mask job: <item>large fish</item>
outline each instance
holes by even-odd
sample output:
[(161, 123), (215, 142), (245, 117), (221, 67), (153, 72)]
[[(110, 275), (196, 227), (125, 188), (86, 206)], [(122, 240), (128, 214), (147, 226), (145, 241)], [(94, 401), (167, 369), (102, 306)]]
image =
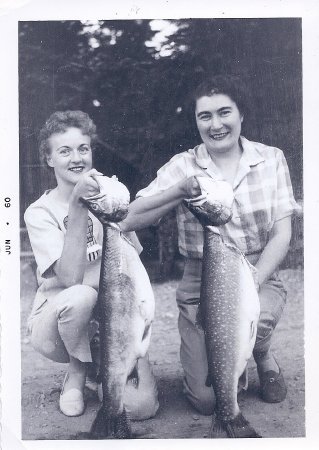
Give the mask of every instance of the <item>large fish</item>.
[(239, 250), (234, 246), (226, 244), (216, 228), (228, 222), (232, 216), (233, 191), (228, 183), (221, 181), (214, 181), (208, 178), (197, 177), (202, 193), (199, 202), (186, 199), (185, 204), (200, 222), (204, 229), (203, 261), (199, 313), (205, 336), (208, 364), (208, 375), (207, 384), (213, 386), (216, 398), (216, 406), (213, 416), (213, 421), (209, 437), (217, 438), (228, 437), (233, 438), (260, 437), (241, 413), (237, 402), (238, 382), (246, 367), (255, 343), (257, 326), (260, 310), (259, 300), (254, 280), (254, 269)]
[(152, 288), (146, 271), (135, 248), (128, 238), (122, 234), (117, 223), (124, 219), (128, 213), (129, 193), (125, 186), (114, 177), (96, 176), (101, 192), (93, 197), (82, 199), (92, 213), (99, 219), (103, 226), (103, 242), (101, 268), (98, 297), (99, 313), (100, 355), (100, 369), (103, 397), (102, 405), (92, 425), (90, 434), (93, 439), (114, 438), (132, 438), (129, 418), (127, 416), (123, 402), (124, 392), (128, 377), (133, 373), (138, 359), (146, 354), (150, 342), (151, 330), (155, 304)]

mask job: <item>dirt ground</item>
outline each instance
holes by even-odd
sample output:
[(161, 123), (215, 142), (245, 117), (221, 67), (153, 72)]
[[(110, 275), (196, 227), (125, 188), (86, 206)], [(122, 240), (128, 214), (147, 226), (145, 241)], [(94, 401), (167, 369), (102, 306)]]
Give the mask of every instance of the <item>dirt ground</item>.
[[(258, 397), (258, 378), (254, 362), (250, 360), (248, 391), (239, 395), (239, 404), (245, 416), (263, 437), (305, 437), (304, 385), (303, 294), (303, 270), (286, 269), (280, 273), (288, 291), (287, 305), (273, 340), (273, 348), (277, 358), (280, 362), (288, 387), (288, 395), (284, 402), (277, 404), (266, 404)], [(153, 284), (156, 300), (156, 313), (150, 350), (150, 359), (158, 384), (160, 408), (155, 417), (145, 421), (132, 423), (133, 432), (141, 439), (206, 438), (212, 419), (208, 416), (202, 416), (193, 409), (182, 394), (182, 369), (179, 360), (179, 346), (180, 342), (177, 326), (178, 311), (175, 301), (175, 291), (178, 279), (167, 282)], [(85, 439), (99, 406), (96, 392), (86, 390), (87, 409), (81, 417), (67, 418), (58, 410), (59, 393), (66, 368), (65, 365), (52, 362), (39, 355), (32, 349), (26, 329), (26, 319), (30, 310), (35, 290), (35, 279), (28, 262), (22, 262), (21, 293), (22, 387), (22, 438), (26, 440), (36, 440), (43, 439), (56, 440)]]

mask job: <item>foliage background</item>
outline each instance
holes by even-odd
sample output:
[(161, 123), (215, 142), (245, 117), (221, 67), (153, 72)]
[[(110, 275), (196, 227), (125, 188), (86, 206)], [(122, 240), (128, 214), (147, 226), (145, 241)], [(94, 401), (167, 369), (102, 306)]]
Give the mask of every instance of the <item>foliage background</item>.
[[(133, 199), (136, 192), (154, 178), (157, 169), (175, 154), (194, 146), (199, 141), (188, 96), (205, 75), (229, 72), (242, 76), (248, 86), (250, 111), (244, 120), (243, 135), (248, 138), (281, 148), (286, 154), (296, 198), (302, 200), (302, 24), (299, 18), (271, 18), (265, 19), (188, 19), (159, 21), (145, 20), (130, 20), (85, 22), (77, 21), (43, 21), (19, 23), (19, 97), (20, 119), (20, 170), (21, 226), (23, 227), (23, 214), (27, 206), (41, 195), (46, 188), (54, 186), (54, 176), (39, 163), (37, 141), (38, 132), (49, 115), (56, 110), (79, 109), (88, 112), (98, 127), (99, 141), (95, 151), (95, 167), (107, 175), (115, 174), (128, 186)], [(166, 274), (171, 270), (171, 262), (176, 258), (176, 230), (174, 224), (174, 214), (170, 214), (162, 223), (158, 230), (151, 230), (141, 235), (147, 257), (158, 253)]]

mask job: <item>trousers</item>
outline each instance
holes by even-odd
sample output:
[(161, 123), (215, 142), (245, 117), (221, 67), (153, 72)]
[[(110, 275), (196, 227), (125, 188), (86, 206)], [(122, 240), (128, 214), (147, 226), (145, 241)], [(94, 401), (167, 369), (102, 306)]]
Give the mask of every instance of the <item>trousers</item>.
[[(208, 375), (208, 366), (206, 352), (204, 331), (196, 325), (197, 313), (200, 295), (201, 273), (202, 265), (200, 259), (186, 259), (183, 277), (177, 289), (176, 298), (179, 311), (178, 326), (181, 339), (180, 358), (184, 372), (183, 391), (189, 401), (201, 414), (210, 415), (215, 408), (215, 395), (212, 387), (207, 387), (205, 383)], [(254, 352), (267, 352), (270, 348), (272, 335), (281, 317), (286, 301), (287, 293), (276, 272), (271, 278), (261, 285), (259, 293), (260, 305), (260, 315), (257, 327), (257, 334)]]
[[(92, 362), (90, 342), (98, 329), (98, 322), (94, 319), (93, 314), (97, 299), (97, 291), (88, 285), (75, 285), (64, 290), (54, 297), (47, 300), (30, 320), (31, 343), (35, 350), (51, 360), (62, 363), (69, 363), (69, 355), (83, 362)], [(156, 382), (150, 366), (148, 355), (138, 361), (137, 368), (139, 382), (137, 386), (128, 382), (125, 389), (124, 404), (131, 418), (135, 420), (143, 420), (155, 415), (159, 406)]]

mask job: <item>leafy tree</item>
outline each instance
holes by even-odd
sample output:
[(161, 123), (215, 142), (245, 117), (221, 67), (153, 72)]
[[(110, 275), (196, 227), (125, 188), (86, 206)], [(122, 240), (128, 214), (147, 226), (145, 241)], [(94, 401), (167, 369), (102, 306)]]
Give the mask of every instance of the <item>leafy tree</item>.
[[(55, 179), (38, 162), (37, 137), (40, 128), (49, 115), (55, 110), (80, 109), (88, 112), (98, 126), (100, 140), (95, 153), (95, 166), (108, 175), (116, 173), (131, 191), (132, 196), (154, 178), (157, 169), (175, 154), (196, 145), (199, 140), (188, 95), (206, 75), (228, 72), (239, 74), (247, 80), (251, 109), (244, 121), (243, 134), (248, 138), (277, 146), (285, 151), (290, 168), (296, 196), (302, 198), (302, 110), (301, 106), (302, 96), (301, 19), (188, 19), (167, 21), (176, 31), (156, 46), (154, 24), (152, 20), (127, 20), (87, 22), (73, 21), (19, 22), (19, 57), (21, 214)], [(159, 251), (165, 264), (164, 272), (170, 272), (168, 260), (173, 264), (176, 246), (176, 235), (172, 213), (159, 228)], [(150, 248), (156, 248), (150, 234)]]

